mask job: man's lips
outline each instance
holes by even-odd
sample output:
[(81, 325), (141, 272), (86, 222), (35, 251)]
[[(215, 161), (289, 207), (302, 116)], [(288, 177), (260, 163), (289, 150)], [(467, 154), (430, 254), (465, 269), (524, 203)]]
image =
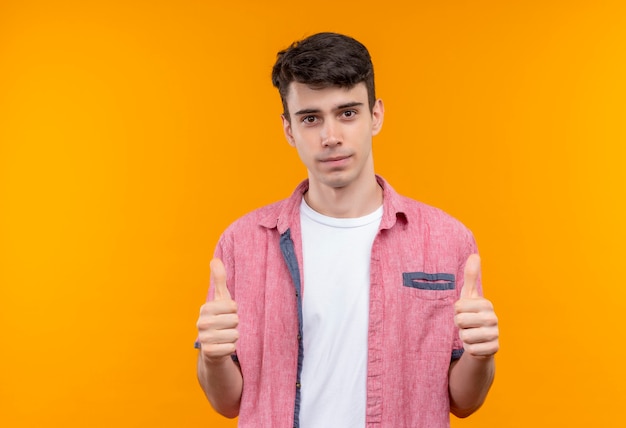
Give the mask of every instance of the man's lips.
[(326, 163), (330, 163), (339, 162), (349, 158), (351, 156), (349, 155), (337, 155), (339, 156), (334, 156), (323, 158), (320, 159), (320, 162)]
[(324, 169), (335, 170), (341, 170), (349, 166), (351, 161), (351, 155), (337, 155), (333, 156), (325, 157), (320, 159), (320, 164)]

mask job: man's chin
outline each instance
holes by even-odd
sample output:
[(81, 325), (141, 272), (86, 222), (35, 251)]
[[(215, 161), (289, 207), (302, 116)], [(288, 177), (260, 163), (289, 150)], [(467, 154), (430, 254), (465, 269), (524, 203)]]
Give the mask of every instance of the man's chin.
[(349, 186), (353, 180), (352, 180), (344, 174), (335, 174), (325, 178), (323, 181), (323, 184), (331, 188), (338, 189), (342, 189)]

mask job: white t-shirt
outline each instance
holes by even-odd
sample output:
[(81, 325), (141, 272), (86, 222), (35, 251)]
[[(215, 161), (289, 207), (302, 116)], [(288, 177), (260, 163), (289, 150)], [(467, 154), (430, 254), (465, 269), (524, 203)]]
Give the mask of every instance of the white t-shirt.
[(365, 427), (367, 363), (367, 345), (371, 248), (383, 214), (382, 206), (373, 213), (357, 218), (336, 218), (324, 216), (310, 208), (303, 199), (300, 209), (303, 249), (303, 331), (304, 353), (301, 377), (301, 393), (300, 424), (301, 428), (351, 427)]

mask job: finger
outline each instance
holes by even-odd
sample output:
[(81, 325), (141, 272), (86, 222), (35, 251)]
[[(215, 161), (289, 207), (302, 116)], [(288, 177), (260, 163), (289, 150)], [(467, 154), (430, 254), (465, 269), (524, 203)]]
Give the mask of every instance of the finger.
[(209, 361), (218, 362), (231, 357), (232, 354), (236, 352), (236, 347), (235, 343), (219, 343), (217, 344), (201, 344), (201, 349), (203, 357)]
[(223, 263), (220, 259), (216, 258), (210, 262), (211, 278), (211, 282), (214, 287), (214, 300), (230, 300), (231, 298), (229, 291), (226, 285), (226, 272)]
[[(233, 329), (237, 328), (239, 320), (236, 310), (236, 303), (233, 301), (223, 300), (221, 301), (216, 301), (208, 302), (202, 307), (207, 307), (207, 305), (212, 305), (208, 313), (201, 313), (196, 323), (196, 327), (200, 332), (209, 331)], [(215, 306), (216, 303), (219, 304), (223, 303), (223, 306)]]
[(468, 344), (473, 344), (494, 342), (498, 340), (498, 331), (497, 327), (493, 326), (492, 327), (472, 328), (468, 329), (464, 329), (460, 331), (460, 337), (463, 343)]
[(478, 281), (481, 269), (480, 264), (480, 258), (478, 254), (471, 254), (467, 259), (464, 271), (464, 283), (463, 287), (461, 291), (461, 298), (471, 298), (480, 297), (478, 290)]
[[(474, 328), (497, 326), (498, 322), (498, 319), (495, 313), (492, 309), (486, 308), (473, 307), (469, 306), (469, 307), (460, 308), (461, 310), (456, 313), (454, 320), (456, 325), (461, 329)], [(485, 299), (466, 299), (465, 302), (485, 302), (490, 303)]]
[(496, 338), (496, 340), (484, 342), (469, 344), (468, 343), (464, 344), (464, 348), (467, 353), (475, 357), (480, 358), (486, 358), (491, 357), (498, 352), (499, 348), (499, 342)]
[(229, 329), (218, 330), (214, 329), (208, 330), (199, 330), (198, 341), (202, 344), (207, 345), (225, 343), (234, 343), (238, 340), (239, 336), (238, 330), (234, 328), (227, 328)]

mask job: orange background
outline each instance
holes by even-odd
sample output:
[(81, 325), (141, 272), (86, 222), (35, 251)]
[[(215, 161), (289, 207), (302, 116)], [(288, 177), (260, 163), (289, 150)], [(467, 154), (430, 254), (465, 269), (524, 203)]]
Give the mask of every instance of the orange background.
[(452, 421), (452, 427), (599, 427), (620, 425), (626, 385), (623, 350), (626, 289), (624, 285), (626, 96), (626, 7), (622, 1), (420, 1), (410, 2), (149, 1), (2, 1), (0, 5), (0, 427), (135, 427), (236, 426), (212, 413), (195, 380), (195, 320), (208, 288), (209, 260), (220, 231), (235, 218), (252, 209), (288, 195), (306, 173), (293, 150), (285, 143), (280, 124), (280, 101), (268, 77), (277, 51), (293, 40), (326, 29), (351, 34), (369, 47), (376, 67), (378, 93), (386, 105), (386, 125), (374, 142), (377, 169), (398, 191), (447, 210), (473, 230), (481, 248), (485, 288), (501, 319), (501, 345), (496, 382), (486, 405), (472, 418)]

